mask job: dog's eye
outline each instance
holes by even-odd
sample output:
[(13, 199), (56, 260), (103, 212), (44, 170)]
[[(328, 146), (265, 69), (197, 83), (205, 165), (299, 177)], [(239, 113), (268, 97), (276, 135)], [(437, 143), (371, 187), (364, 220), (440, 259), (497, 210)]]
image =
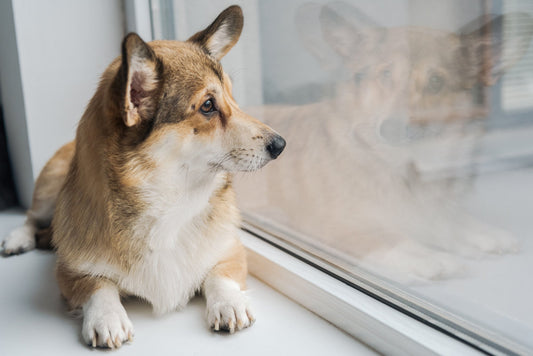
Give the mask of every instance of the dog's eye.
[(444, 86), (445, 81), (443, 77), (437, 74), (432, 74), (429, 78), (426, 87), (426, 91), (431, 94), (437, 94), (441, 91)]
[(205, 101), (200, 108), (200, 110), (204, 115), (208, 115), (211, 114), (216, 111), (216, 108), (213, 99), (209, 99)]
[(366, 68), (354, 74), (353, 79), (356, 85), (360, 85), (361, 84), (363, 80), (365, 80), (367, 76), (368, 71)]
[(384, 84), (390, 84), (392, 81), (392, 73), (391, 69), (388, 69), (388, 68), (381, 71), (381, 82)]

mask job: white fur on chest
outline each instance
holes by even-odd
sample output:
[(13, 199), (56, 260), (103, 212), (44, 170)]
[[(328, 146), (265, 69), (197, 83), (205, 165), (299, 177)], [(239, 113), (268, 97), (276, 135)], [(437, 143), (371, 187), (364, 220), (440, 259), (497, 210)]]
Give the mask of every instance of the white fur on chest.
[[(157, 184), (152, 183), (145, 191), (145, 200), (149, 205), (134, 230), (139, 234), (135, 237), (147, 241), (147, 248), (140, 261), (132, 266), (126, 275), (119, 279), (120, 288), (131, 294), (144, 298), (152, 304), (156, 313), (162, 313), (183, 307), (200, 287), (207, 273), (223, 256), (231, 246), (232, 240), (218, 228), (208, 226), (209, 222), (208, 215), (211, 208), (209, 201), (210, 197), (224, 182), (224, 176), (220, 175), (202, 181), (203, 177), (195, 177), (186, 171), (187, 176), (159, 174)], [(175, 180), (171, 186), (170, 180)]]
[(173, 243), (166, 242), (163, 246), (152, 248), (145, 252), (141, 260), (132, 266), (126, 275), (122, 276), (119, 280), (119, 287), (126, 292), (140, 297), (150, 302), (153, 306), (154, 312), (159, 314), (182, 308), (200, 287), (210, 269), (220, 260), (231, 245), (231, 239), (220, 239), (215, 236), (205, 236), (193, 225), (181, 229), (179, 233), (174, 233)]

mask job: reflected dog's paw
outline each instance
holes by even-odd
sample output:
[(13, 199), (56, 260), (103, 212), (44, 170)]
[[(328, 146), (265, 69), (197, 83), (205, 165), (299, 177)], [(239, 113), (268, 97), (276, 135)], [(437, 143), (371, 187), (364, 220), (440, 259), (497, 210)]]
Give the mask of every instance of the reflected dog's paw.
[(512, 234), (505, 230), (479, 223), (474, 223), (468, 228), (465, 235), (465, 247), (478, 252), (494, 254), (517, 253), (519, 250), (519, 242)]
[(383, 249), (372, 254), (364, 258), (362, 262), (364, 266), (398, 282), (405, 283), (410, 283), (418, 281), (441, 280), (463, 275), (465, 270), (464, 266), (458, 259), (453, 256), (418, 244), (414, 242), (404, 242), (388, 249)]

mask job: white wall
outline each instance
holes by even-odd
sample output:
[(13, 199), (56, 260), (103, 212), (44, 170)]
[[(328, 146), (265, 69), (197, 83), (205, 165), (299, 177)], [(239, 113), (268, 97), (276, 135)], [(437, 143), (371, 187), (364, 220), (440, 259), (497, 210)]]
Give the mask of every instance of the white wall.
[(77, 123), (80, 118), (98, 83), (100, 75), (112, 59), (120, 54), (120, 43), (124, 33), (124, 18), (121, 0), (95, 0), (87, 1), (53, 0), (44, 1), (38, 0), (10, 0), (1, 2), (0, 45), (2, 52), (0, 59), (1, 82), (10, 155), (13, 162), (17, 187), (23, 205), (28, 206), (31, 198), (32, 183), (50, 156), (64, 143), (73, 139)]

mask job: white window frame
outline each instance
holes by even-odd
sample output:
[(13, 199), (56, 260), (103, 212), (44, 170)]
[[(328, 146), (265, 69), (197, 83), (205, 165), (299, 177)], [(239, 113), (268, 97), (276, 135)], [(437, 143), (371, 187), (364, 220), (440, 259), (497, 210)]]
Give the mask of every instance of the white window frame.
[(478, 350), (440, 332), (345, 284), (314, 267), (271, 245), (248, 232), (243, 230), (240, 235), (241, 240), (246, 248), (248, 254), (249, 272), (254, 276), (342, 330), (381, 353), (389, 355), (405, 354), (410, 355), (477, 355), (482, 354)]
[(126, 33), (135, 32), (142, 38), (146, 41), (150, 41), (153, 40), (153, 37), (150, 12), (150, 1), (144, 0), (126, 0), (124, 3), (125, 14), (126, 20)]
[[(265, 238), (265, 231), (258, 231), (254, 226), (244, 222), (239, 236), (247, 251), (249, 272), (257, 278), (355, 338), (379, 352), (388, 355), (457, 355), (504, 354), (500, 349), (468, 338), (460, 339), (429, 325), (431, 321), (426, 323), (416, 319), (397, 309), (335, 278), (317, 266), (321, 262), (311, 261), (305, 262), (295, 256), (282, 241), (272, 236)], [(126, 16), (126, 27), (128, 31), (137, 31), (147, 42), (154, 39), (150, 13), (151, 1), (137, 0), (125, 0)], [(502, 345), (519, 354), (528, 352), (517, 345)], [(244, 51), (239, 55), (244, 57)]]

